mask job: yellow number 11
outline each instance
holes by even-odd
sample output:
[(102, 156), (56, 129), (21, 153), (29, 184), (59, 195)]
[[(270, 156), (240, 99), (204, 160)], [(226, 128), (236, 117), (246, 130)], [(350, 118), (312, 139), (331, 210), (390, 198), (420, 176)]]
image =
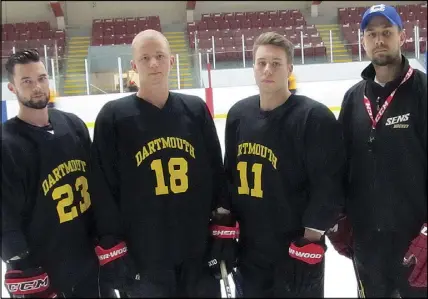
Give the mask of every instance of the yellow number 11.
[(237, 165), (237, 169), (239, 172), (241, 185), (238, 188), (238, 194), (243, 194), (250, 195), (254, 197), (261, 198), (263, 197), (263, 191), (261, 187), (261, 181), (262, 167), (263, 165), (259, 163), (254, 163), (252, 167), (252, 171), (254, 174), (254, 187), (250, 190), (248, 182), (247, 173), (247, 162), (240, 161)]

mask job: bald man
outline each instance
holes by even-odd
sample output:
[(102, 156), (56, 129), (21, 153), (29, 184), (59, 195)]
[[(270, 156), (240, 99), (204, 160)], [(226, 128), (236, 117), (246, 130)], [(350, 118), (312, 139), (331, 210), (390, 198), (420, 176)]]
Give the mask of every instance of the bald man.
[(209, 228), (212, 212), (223, 205), (223, 200), (227, 197), (220, 145), (213, 120), (205, 103), (201, 98), (169, 91), (168, 77), (174, 61), (167, 39), (159, 32), (147, 29), (136, 36), (132, 44), (132, 69), (138, 73), (140, 87), (137, 93), (106, 103), (96, 118), (92, 150), (94, 178), (93, 201), (99, 234), (99, 243), (96, 249), (101, 264), (101, 278), (131, 297), (173, 297), (177, 296), (194, 297), (221, 297), (220, 284), (211, 273), (207, 261), (210, 241)]

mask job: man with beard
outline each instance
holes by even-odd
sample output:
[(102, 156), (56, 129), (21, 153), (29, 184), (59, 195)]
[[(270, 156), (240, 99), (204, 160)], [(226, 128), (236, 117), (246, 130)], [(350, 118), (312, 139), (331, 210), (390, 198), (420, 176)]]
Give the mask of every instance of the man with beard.
[(343, 126), (348, 162), (346, 185), (347, 198), (345, 208), (345, 214), (338, 223), (338, 229), (328, 234), (335, 248), (344, 255), (354, 259), (366, 297), (389, 297), (398, 294), (402, 297), (427, 297), (426, 268), (427, 243), (426, 236), (427, 202), (427, 82), (426, 75), (410, 66), (408, 61), (401, 53), (400, 49), (406, 38), (400, 17), (394, 8), (383, 4), (372, 6), (364, 15), (361, 24), (363, 35), (362, 42), (371, 64), (362, 71), (363, 80), (355, 85), (345, 94), (339, 119)]
[(114, 297), (114, 293), (108, 290), (100, 290), (98, 279), (98, 262), (91, 235), (91, 198), (88, 184), (90, 147), (91, 142), (88, 130), (83, 121), (73, 114), (47, 108), (49, 100), (49, 84), (47, 72), (36, 50), (23, 50), (11, 55), (6, 64), (6, 69), (9, 79), (8, 88), (18, 98), (19, 110), (18, 115), (6, 121), (2, 126), (2, 247), (1, 259), (6, 263), (5, 285), (12, 298), (84, 297), (82, 298), (107, 296)]

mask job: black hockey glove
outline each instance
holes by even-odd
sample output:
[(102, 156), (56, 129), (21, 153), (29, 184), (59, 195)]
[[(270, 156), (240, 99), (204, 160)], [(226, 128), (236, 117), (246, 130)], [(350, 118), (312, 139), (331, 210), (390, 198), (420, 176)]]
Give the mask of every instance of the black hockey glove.
[(215, 211), (209, 228), (211, 236), (210, 241), (210, 248), (209, 252), (208, 265), (212, 273), (217, 279), (221, 279), (220, 262), (225, 261), (228, 274), (236, 267), (237, 255), (237, 239), (239, 236), (239, 228), (235, 219), (230, 213), (226, 214), (220, 214)]
[(122, 241), (117, 241), (114, 237), (109, 236), (101, 238), (98, 246), (94, 249), (98, 257), (100, 265), (100, 280), (104, 282), (111, 287), (115, 289), (124, 291), (131, 287), (136, 280), (139, 280), (139, 274), (137, 273), (135, 265), (131, 257), (129, 256), (126, 243)]
[(5, 274), (5, 286), (11, 297), (12, 298), (58, 298), (62, 297), (53, 290), (51, 286), (48, 274), (40, 267), (38, 267), (30, 264), (28, 260), (28, 252), (22, 257), (12, 261), (7, 261), (7, 267), (8, 269)]
[(296, 291), (296, 295), (303, 295), (313, 289), (317, 289), (323, 284), (324, 270), (324, 259), (326, 248), (324, 235), (321, 240), (316, 242), (311, 242), (304, 238), (298, 239), (291, 243), (289, 250), (289, 255), (292, 259), (293, 269), (288, 269), (288, 271), (294, 271), (294, 282), (291, 289)]

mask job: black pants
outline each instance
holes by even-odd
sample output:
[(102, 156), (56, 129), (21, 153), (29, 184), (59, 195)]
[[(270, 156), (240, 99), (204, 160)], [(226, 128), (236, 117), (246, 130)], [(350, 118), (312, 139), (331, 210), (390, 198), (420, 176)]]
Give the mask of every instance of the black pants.
[(217, 298), (221, 298), (220, 282), (210, 273), (207, 264), (202, 260), (192, 260), (185, 261), (178, 265), (173, 266), (169, 269), (159, 270), (153, 270), (140, 273), (140, 281), (136, 283), (131, 289), (126, 292), (126, 296), (131, 298), (166, 297), (175, 297), (187, 298), (192, 297)]
[(414, 288), (409, 285), (408, 279), (413, 267), (408, 268), (402, 265), (403, 258), (410, 245), (413, 236), (406, 237), (401, 234), (389, 232), (377, 232), (375, 233), (366, 234), (363, 236), (355, 236), (354, 250), (357, 267), (365, 292), (365, 297), (390, 297), (399, 294), (402, 298), (415, 297), (427, 297), (427, 288)]
[[(244, 298), (264, 297), (281, 298), (324, 298), (324, 262), (314, 266), (304, 265), (301, 262), (291, 258), (287, 255), (281, 262), (276, 262), (272, 263), (251, 258), (249, 259), (245, 258), (240, 261), (238, 268), (242, 277), (242, 290)], [(308, 275), (310, 271), (310, 280), (305, 280), (302, 276), (302, 274)], [(301, 284), (304, 280), (305, 287)], [(303, 269), (311, 269), (308, 271)]]
[(84, 278), (83, 276), (80, 281), (71, 291), (63, 292), (62, 295), (66, 298), (117, 298), (116, 294), (113, 289), (99, 282), (98, 267), (94, 267)]

